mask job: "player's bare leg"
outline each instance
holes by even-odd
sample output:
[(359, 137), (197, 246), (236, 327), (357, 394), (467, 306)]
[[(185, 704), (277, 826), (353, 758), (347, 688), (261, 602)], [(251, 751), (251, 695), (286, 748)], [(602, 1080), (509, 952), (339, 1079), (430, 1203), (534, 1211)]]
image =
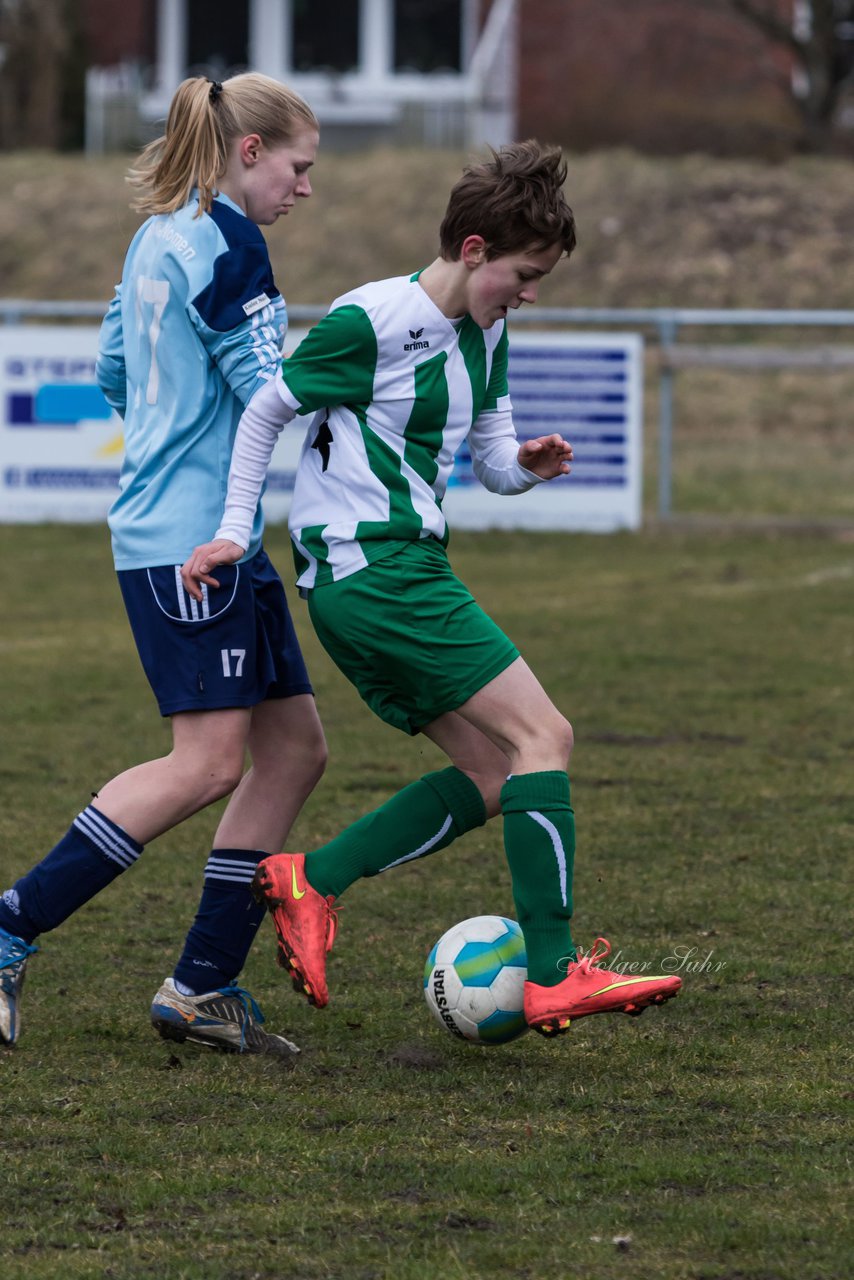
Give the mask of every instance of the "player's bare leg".
[(455, 713), (482, 732), (509, 760), (509, 773), (519, 774), (566, 769), (573, 747), (572, 727), (554, 705), (525, 661), (520, 657), (459, 707)]
[(510, 771), (509, 756), (478, 728), (454, 710), (443, 715), (424, 727), (422, 732), (444, 752), (454, 766), (469, 777), (478, 789), (483, 799), (487, 817), (492, 818), (500, 812), (500, 791)]
[(300, 695), (285, 699), (272, 699), (253, 708), (248, 735), (248, 748), (252, 764), (232, 795), (216, 831), (213, 847), (245, 847), (275, 853), (285, 845), (292, 826), (305, 801), (323, 774), (327, 758), (327, 748), (314, 697), (310, 695)]
[(241, 780), (252, 713), (250, 709), (234, 708), (219, 711), (183, 712), (172, 717), (173, 748), (168, 755), (132, 767), (101, 787), (95, 798), (98, 810), (142, 845), (157, 837), (236, 788)]

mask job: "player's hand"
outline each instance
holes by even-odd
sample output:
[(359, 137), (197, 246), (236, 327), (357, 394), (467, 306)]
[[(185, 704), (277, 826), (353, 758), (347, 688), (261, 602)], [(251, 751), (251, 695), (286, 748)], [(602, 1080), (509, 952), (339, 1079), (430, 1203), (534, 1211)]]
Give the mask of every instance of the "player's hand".
[(523, 442), (519, 450), (518, 459), (520, 465), (544, 479), (550, 479), (570, 472), (573, 453), (571, 445), (558, 434), (546, 436)]
[(181, 576), (184, 587), (189, 594), (198, 601), (202, 600), (201, 583), (219, 588), (220, 582), (210, 573), (218, 565), (228, 565), (236, 563), (243, 555), (245, 549), (227, 539), (219, 539), (196, 547), (181, 569)]

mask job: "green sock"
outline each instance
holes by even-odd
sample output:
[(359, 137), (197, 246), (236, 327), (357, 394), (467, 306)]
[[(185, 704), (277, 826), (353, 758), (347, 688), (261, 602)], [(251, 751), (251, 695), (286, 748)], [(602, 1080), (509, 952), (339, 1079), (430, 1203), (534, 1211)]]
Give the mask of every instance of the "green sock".
[(311, 886), (324, 895), (340, 896), (351, 883), (362, 877), (375, 875), (392, 867), (430, 854), (444, 848), (465, 832), (486, 823), (486, 812), (481, 794), (469, 777), (454, 767), (428, 774), (397, 793), (378, 809), (362, 817), (334, 839), (306, 856), (306, 874)]
[(504, 818), (505, 850), (510, 869), (518, 920), (525, 938), (529, 980), (539, 985), (554, 986), (565, 977), (567, 961), (576, 959), (569, 924), (572, 913), (572, 884), (575, 843), (575, 830), (568, 778), (562, 771), (544, 771), (511, 776), (501, 790), (501, 807)]

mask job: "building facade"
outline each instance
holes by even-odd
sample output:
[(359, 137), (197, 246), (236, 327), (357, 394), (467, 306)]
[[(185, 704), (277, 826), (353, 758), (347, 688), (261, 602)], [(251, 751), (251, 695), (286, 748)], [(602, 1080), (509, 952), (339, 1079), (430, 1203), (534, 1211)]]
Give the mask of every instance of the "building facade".
[[(577, 149), (619, 144), (659, 151), (753, 152), (789, 148), (799, 125), (792, 99), (791, 59), (722, 0), (715, 5), (701, 0), (84, 0), (90, 61), (87, 91), (87, 141), (92, 150), (130, 143), (159, 131), (173, 90), (185, 75), (204, 73), (220, 78), (249, 66), (285, 80), (308, 99), (322, 123), (325, 146), (361, 146), (378, 141), (448, 145), (480, 145), (532, 134)], [(782, 18), (794, 21), (805, 0), (775, 0)]]
[(116, 116), (118, 103), (133, 97), (144, 129), (153, 132), (164, 118), (175, 87), (186, 75), (207, 74), (219, 80), (249, 67), (285, 81), (310, 102), (323, 126), (325, 145), (363, 145), (377, 140), (408, 141), (434, 145), (501, 143), (517, 133), (517, 65), (519, 0), (296, 0), (159, 0), (152, 7), (139, 0), (122, 0), (122, 23), (107, 22), (108, 0), (89, 0), (90, 41), (95, 55), (88, 86), (89, 145), (94, 150), (110, 143), (111, 115), (126, 127), (127, 114)]

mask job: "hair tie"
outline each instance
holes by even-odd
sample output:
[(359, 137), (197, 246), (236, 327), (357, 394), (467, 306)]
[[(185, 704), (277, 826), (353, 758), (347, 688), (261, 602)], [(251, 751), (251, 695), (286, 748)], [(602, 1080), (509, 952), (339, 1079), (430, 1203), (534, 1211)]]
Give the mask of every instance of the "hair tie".
[(223, 86), (221, 83), (211, 79), (209, 82), (211, 86), (209, 93), (209, 99), (211, 103), (216, 103), (223, 91)]

